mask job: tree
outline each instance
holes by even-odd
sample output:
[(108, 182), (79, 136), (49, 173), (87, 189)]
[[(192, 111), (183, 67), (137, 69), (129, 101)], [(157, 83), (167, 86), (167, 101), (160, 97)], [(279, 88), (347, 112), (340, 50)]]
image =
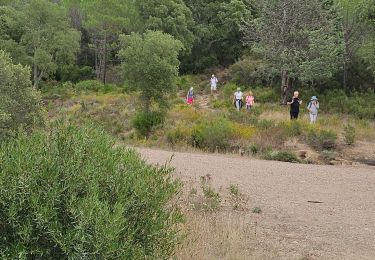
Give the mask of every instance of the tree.
[(245, 36), (244, 43), (262, 50), (265, 59), (277, 69), (280, 73), (282, 78), (281, 93), (281, 102), (285, 104), (294, 84), (298, 80), (313, 84), (315, 81), (331, 77), (337, 68), (338, 60), (341, 50), (341, 43), (338, 36), (334, 22), (329, 11), (324, 9), (320, 0), (288, 0), (284, 1), (276, 0), (265, 0), (260, 7), (260, 17), (252, 22), (246, 24), (243, 28)]
[(83, 25), (90, 33), (92, 41), (92, 45), (95, 53), (95, 68), (97, 80), (99, 80), (105, 83), (106, 79), (108, 60), (109, 55), (111, 51), (116, 50), (116, 42), (120, 33), (128, 31), (131, 31), (139, 26), (138, 19), (138, 12), (135, 6), (135, 0), (82, 0), (81, 5), (84, 15)]
[(0, 140), (4, 140), (3, 138), (13, 134), (21, 127), (28, 131), (34, 127), (43, 123), (43, 112), (40, 95), (37, 91), (33, 89), (30, 79), (30, 69), (21, 65), (13, 65), (10, 55), (0, 50), (0, 101), (1, 99), (0, 108)]
[(337, 11), (339, 15), (340, 19), (340, 28), (342, 32), (343, 42), (344, 46), (343, 59), (343, 85), (346, 90), (348, 89), (348, 78), (349, 70), (351, 63), (356, 55), (358, 50), (361, 48), (363, 42), (367, 39), (369, 35), (367, 34), (368, 28), (367, 17), (366, 15), (373, 1), (369, 0), (336, 0), (337, 4)]
[(169, 34), (183, 43), (184, 47), (184, 52), (189, 55), (194, 41), (194, 35), (192, 31), (194, 26), (194, 23), (190, 9), (185, 4), (182, 0), (138, 0), (137, 5), (144, 24), (144, 30), (158, 30)]
[(174, 79), (178, 76), (179, 61), (178, 56), (183, 47), (182, 43), (178, 40), (174, 39), (171, 35), (166, 34), (159, 31), (148, 31), (142, 35), (135, 33), (128, 35), (121, 35), (120, 40), (122, 47), (119, 53), (119, 57), (123, 60), (122, 64), (125, 77), (131, 85), (135, 86), (140, 90), (142, 98), (141, 103), (145, 112), (149, 112), (152, 101), (163, 105), (164, 101), (164, 95), (172, 91)]
[(33, 84), (34, 88), (38, 87), (40, 82), (43, 78), (47, 78), (55, 72), (58, 65), (69, 63), (74, 61), (75, 55), (79, 48), (79, 40), (80, 36), (78, 32), (69, 26), (66, 10), (62, 7), (47, 0), (31, 0), (24, 3), (21, 1), (11, 6), (3, 8), (3, 19), (8, 20), (5, 26), (8, 30), (6, 37), (7, 43), (11, 43), (11, 45), (0, 46), (7, 50), (11, 47), (15, 47), (23, 54), (15, 56), (25, 56), (21, 61), (25, 64), (31, 65), (33, 70)]
[(186, 57), (182, 61), (182, 70), (190, 72), (199, 72), (204, 69), (219, 65), (226, 66), (231, 64), (237, 60), (242, 54), (244, 47), (241, 41), (242, 35), (240, 27), (244, 22), (252, 18), (252, 5), (245, 0), (185, 0), (186, 5), (191, 9), (195, 23), (194, 30), (195, 40), (192, 51), (192, 54)]

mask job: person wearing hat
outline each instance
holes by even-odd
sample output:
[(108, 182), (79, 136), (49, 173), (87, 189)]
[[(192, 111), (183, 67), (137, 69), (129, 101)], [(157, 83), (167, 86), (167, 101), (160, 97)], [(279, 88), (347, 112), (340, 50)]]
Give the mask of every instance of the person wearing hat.
[(310, 115), (310, 122), (311, 124), (315, 124), (316, 122), (319, 108), (319, 104), (318, 100), (316, 96), (313, 96), (307, 107), (308, 110)]
[(193, 87), (191, 87), (188, 92), (187, 95), (186, 99), (188, 104), (191, 105), (193, 104), (194, 95), (193, 91)]
[(239, 112), (242, 107), (242, 105), (243, 93), (242, 93), (240, 88), (237, 88), (237, 90), (234, 94), (233, 103), (234, 103), (237, 110), (237, 112), (238, 110)]

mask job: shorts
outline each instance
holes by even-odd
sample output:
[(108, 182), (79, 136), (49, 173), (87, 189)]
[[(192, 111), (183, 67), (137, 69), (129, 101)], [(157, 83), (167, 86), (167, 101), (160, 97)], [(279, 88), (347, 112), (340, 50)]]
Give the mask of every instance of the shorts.
[(188, 105), (189, 104), (193, 104), (193, 97), (189, 97), (187, 100)]
[(217, 90), (217, 86), (215, 85), (211, 85), (211, 90)]

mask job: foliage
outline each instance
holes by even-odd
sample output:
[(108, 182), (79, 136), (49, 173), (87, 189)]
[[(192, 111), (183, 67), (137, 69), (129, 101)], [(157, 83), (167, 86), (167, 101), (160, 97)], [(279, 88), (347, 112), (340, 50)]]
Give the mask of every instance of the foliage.
[(337, 137), (336, 133), (332, 132), (333, 131), (326, 130), (310, 129), (307, 135), (307, 140), (310, 144), (312, 146), (315, 148), (319, 149), (324, 150), (334, 149), (336, 145), (336, 141)]
[(147, 137), (149, 134), (154, 128), (163, 124), (165, 119), (165, 115), (163, 112), (155, 111), (148, 111), (146, 112), (138, 112), (134, 117), (132, 122), (133, 126), (141, 136), (143, 136)]
[(30, 78), (30, 71), (28, 67), (24, 67), (21, 65), (16, 65), (12, 64), (12, 60), (8, 54), (0, 50), (0, 101), (1, 99), (0, 108), (0, 140), (3, 140), (4, 137), (13, 134), (21, 127), (28, 131), (32, 130), (32, 127), (43, 124), (43, 112), (40, 93), (32, 88)]
[(82, 81), (78, 82), (75, 86), (75, 89), (79, 91), (92, 91), (97, 92), (101, 89), (104, 88), (104, 85), (100, 82), (96, 80), (84, 80), (86, 81)]
[(297, 158), (297, 157), (293, 152), (285, 151), (271, 151), (267, 153), (266, 153), (264, 157), (265, 160), (272, 160), (286, 162), (291, 162), (293, 163), (301, 161)]
[(332, 77), (334, 73), (338, 68), (338, 57), (340, 56), (341, 48), (340, 39), (335, 28), (334, 22), (329, 11), (324, 9), (320, 0), (292, 0), (282, 1), (264, 0), (261, 5), (259, 18), (243, 26), (244, 34), (245, 35), (244, 42), (261, 52), (268, 63), (272, 65), (282, 75), (283, 79), (282, 102), (286, 104), (286, 97), (291, 90), (293, 84), (293, 80), (298, 79), (304, 82), (312, 82), (323, 79)]
[(164, 95), (174, 89), (173, 83), (178, 74), (179, 60), (177, 59), (179, 52), (182, 48), (182, 43), (169, 35), (158, 31), (149, 31), (142, 35), (133, 33), (127, 36), (123, 35), (120, 38), (123, 48), (120, 50), (119, 55), (123, 61), (124, 74), (128, 82), (136, 87), (141, 91), (143, 107), (147, 112), (150, 107), (151, 101), (161, 104), (165, 103)]
[(349, 145), (351, 145), (355, 143), (356, 135), (356, 130), (354, 126), (349, 124), (347, 124), (344, 128), (343, 134), (345, 143)]
[(53, 128), (47, 133), (36, 133), (28, 137), (22, 136), (3, 145), (0, 150), (0, 156), (2, 163), (0, 167), (0, 203), (1, 233), (0, 254), (3, 258), (12, 259), (20, 257), (27, 258), (61, 259), (66, 258), (99, 258), (103, 259), (136, 258), (168, 258), (174, 250), (177, 232), (174, 226), (181, 220), (180, 215), (172, 201), (179, 190), (179, 183), (170, 179), (170, 168), (155, 168), (148, 165), (133, 151), (115, 145), (114, 140), (101, 131), (90, 128), (59, 124), (58, 128)]
[(212, 151), (219, 149), (225, 150), (229, 147), (231, 138), (233, 137), (234, 132), (229, 121), (223, 118), (219, 118), (211, 121), (204, 120), (199, 123), (193, 127), (192, 134), (192, 138), (193, 146), (201, 148), (207, 148)]
[(41, 80), (54, 74), (59, 66), (68, 63), (72, 63), (79, 48), (80, 35), (77, 31), (69, 26), (68, 19), (64, 8), (47, 0), (32, 0), (25, 3), (18, 1), (12, 5), (1, 7), (0, 12), (1, 21), (5, 19), (6, 23), (2, 28), (6, 29), (0, 35), (0, 48), (8, 50), (15, 59), (23, 64), (32, 66), (33, 70), (33, 83), (35, 88), (38, 87)]
[(136, 1), (141, 17), (145, 18), (143, 26), (145, 30), (157, 30), (171, 35), (175, 38), (182, 42), (186, 53), (190, 53), (194, 40), (194, 35), (192, 31), (194, 26), (191, 10), (186, 6), (183, 0), (140, 0)]
[(186, 5), (191, 9), (195, 23), (194, 32), (196, 39), (190, 56), (184, 58), (182, 65), (182, 70), (196, 73), (208, 68), (220, 65), (226, 66), (232, 63), (240, 57), (244, 48), (240, 40), (241, 36), (240, 25), (251, 18), (251, 11), (252, 7), (248, 1), (240, 0), (185, 0)]

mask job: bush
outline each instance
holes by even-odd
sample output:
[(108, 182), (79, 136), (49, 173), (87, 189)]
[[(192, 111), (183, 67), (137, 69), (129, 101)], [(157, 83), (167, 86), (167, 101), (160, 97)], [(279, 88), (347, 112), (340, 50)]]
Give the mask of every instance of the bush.
[(92, 67), (88, 66), (69, 65), (65, 65), (67, 66), (62, 66), (58, 68), (57, 75), (57, 80), (61, 80), (63, 82), (72, 81), (70, 82), (76, 83), (80, 81), (93, 79), (95, 75), (95, 73)]
[(174, 145), (180, 142), (188, 142), (188, 141), (191, 137), (191, 130), (188, 128), (178, 125), (176, 128), (171, 130), (167, 132), (167, 140), (170, 144)]
[(103, 132), (90, 128), (61, 124), (45, 133), (35, 133), (28, 137), (23, 135), (2, 145), (0, 151), (0, 232), (0, 255), (2, 259), (168, 259), (173, 252), (177, 236), (175, 225), (181, 221), (181, 215), (172, 202), (181, 185), (170, 178), (171, 171), (166, 168), (155, 168), (146, 164), (134, 151), (115, 145), (115, 141)]
[(15, 134), (18, 130), (21, 127), (28, 131), (32, 130), (34, 126), (43, 125), (43, 112), (40, 93), (32, 88), (30, 77), (30, 71), (28, 68), (21, 65), (16, 65), (12, 64), (12, 59), (4, 52), (0, 50), (0, 101), (0, 142), (5, 139), (5, 138)]
[(201, 148), (207, 148), (212, 151), (214, 151), (218, 148), (224, 150), (228, 148), (230, 144), (230, 142), (233, 137), (234, 132), (229, 121), (223, 118), (221, 118), (210, 121), (205, 120), (194, 126), (192, 133), (192, 138), (193, 146)]
[(318, 149), (325, 150), (334, 149), (336, 145), (336, 142), (337, 136), (334, 132), (326, 130), (320, 130), (314, 129), (316, 130), (310, 129), (312, 130), (309, 130), (307, 138), (311, 146)]
[(81, 91), (90, 91), (97, 92), (105, 87), (104, 86), (101, 82), (100, 82), (96, 80), (85, 80), (80, 82), (75, 85), (76, 90)]
[(344, 140), (346, 144), (351, 145), (355, 143), (356, 132), (355, 127), (349, 124), (347, 124), (344, 128), (343, 137), (344, 135)]
[(148, 137), (151, 132), (154, 128), (163, 124), (165, 119), (165, 113), (157, 111), (150, 111), (148, 112), (138, 112), (133, 119), (132, 123), (134, 128), (136, 129), (139, 135), (146, 137)]
[(270, 160), (287, 162), (291, 162), (295, 163), (296, 162), (300, 162), (300, 161), (294, 153), (287, 151), (269, 151), (264, 157), (265, 160)]

